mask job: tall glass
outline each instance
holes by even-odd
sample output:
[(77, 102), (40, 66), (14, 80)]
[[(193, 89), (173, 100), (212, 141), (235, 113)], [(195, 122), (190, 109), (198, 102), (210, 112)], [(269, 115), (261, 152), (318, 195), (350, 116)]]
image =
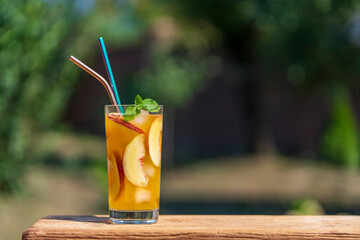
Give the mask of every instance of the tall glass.
[[(148, 223), (156, 223), (158, 218), (160, 191), (161, 163), (162, 137), (163, 113), (163, 107), (160, 105), (160, 111), (156, 113), (150, 113), (146, 111), (142, 111), (136, 118), (130, 121), (125, 121), (119, 110), (120, 106), (110, 105), (105, 105), (105, 118), (107, 153), (108, 179), (108, 195), (110, 214), (110, 221), (113, 223), (127, 223), (131, 224)], [(132, 105), (121, 105), (124, 111)]]

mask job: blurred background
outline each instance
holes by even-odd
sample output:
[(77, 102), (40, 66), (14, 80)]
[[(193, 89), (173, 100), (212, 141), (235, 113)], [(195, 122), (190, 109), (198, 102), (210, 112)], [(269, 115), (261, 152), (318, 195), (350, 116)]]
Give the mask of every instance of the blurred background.
[(0, 0), (0, 239), (18, 239), (24, 230), (43, 216), (57, 214), (107, 214), (107, 193), (106, 158), (103, 106), (110, 103), (105, 90), (100, 83), (67, 59), (72, 54), (105, 77), (106, 73), (97, 40), (101, 35), (105, 40), (122, 103), (132, 103), (137, 93), (144, 98), (153, 98), (165, 107), (161, 204), (160, 214), (360, 214), (360, 150), (359, 146), (360, 98), (360, 3), (356, 1), (314, 0), (299, 1), (241, 0), (154, 1), (36, 0)]

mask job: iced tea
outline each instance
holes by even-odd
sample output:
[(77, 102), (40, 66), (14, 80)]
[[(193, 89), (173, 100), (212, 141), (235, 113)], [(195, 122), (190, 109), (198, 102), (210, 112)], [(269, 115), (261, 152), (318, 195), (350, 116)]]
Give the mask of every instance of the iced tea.
[[(162, 136), (162, 128), (163, 124), (162, 107), (160, 111), (155, 114), (143, 111), (131, 121), (125, 121), (123, 116), (116, 106), (106, 106), (105, 124), (106, 128), (107, 157), (108, 175), (108, 188), (110, 215), (111, 221), (115, 222), (119, 219), (120, 223), (127, 222), (135, 220), (135, 223), (151, 223), (156, 222), (159, 208), (161, 164)], [(125, 109), (129, 106), (124, 106)]]

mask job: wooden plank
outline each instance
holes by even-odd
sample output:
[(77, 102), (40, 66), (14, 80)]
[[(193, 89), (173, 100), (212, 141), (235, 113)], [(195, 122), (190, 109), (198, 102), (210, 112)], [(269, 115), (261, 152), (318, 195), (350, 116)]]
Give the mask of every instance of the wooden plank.
[(161, 239), (272, 239), (360, 239), (360, 216), (286, 216), (252, 215), (248, 216), (244, 215), (161, 215), (159, 219), (158, 223), (149, 225), (117, 225), (108, 223), (108, 218), (105, 216), (49, 216), (40, 220), (23, 233), (23, 239), (47, 239), (51, 240), (64, 239)]

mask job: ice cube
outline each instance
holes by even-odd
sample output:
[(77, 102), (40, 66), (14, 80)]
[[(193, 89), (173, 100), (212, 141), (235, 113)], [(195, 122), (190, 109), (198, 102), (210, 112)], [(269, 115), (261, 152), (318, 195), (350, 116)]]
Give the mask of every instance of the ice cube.
[(141, 113), (135, 117), (136, 118), (132, 120), (131, 123), (137, 126), (141, 126), (145, 123), (148, 118), (147, 119), (148, 112), (143, 110), (141, 110)]
[(144, 170), (147, 176), (151, 178), (152, 177), (156, 174), (155, 173), (156, 169), (150, 164), (145, 164), (144, 166)]
[(137, 188), (135, 192), (135, 199), (136, 203), (139, 203), (150, 202), (151, 198), (151, 191), (144, 188)]

